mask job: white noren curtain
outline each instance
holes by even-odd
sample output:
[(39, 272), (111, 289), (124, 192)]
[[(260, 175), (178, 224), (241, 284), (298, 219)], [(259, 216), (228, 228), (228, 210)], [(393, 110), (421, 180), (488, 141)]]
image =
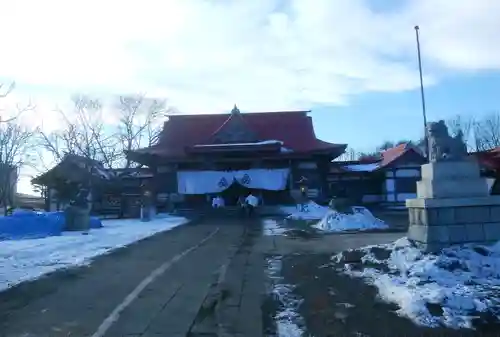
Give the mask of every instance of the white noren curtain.
[(254, 189), (260, 189), (277, 191), (286, 189), (287, 185), (288, 177), (289, 173), (289, 169), (251, 169), (247, 170), (235, 171), (235, 178), (238, 183), (246, 187)]
[(234, 179), (234, 175), (232, 172), (220, 171), (177, 171), (178, 193), (183, 194), (210, 194), (222, 192), (232, 184)]
[(286, 189), (289, 173), (289, 169), (255, 169), (235, 171), (181, 171), (177, 172), (178, 190), (179, 194), (210, 194), (222, 192), (226, 189), (235, 181), (248, 188), (255, 189), (273, 190), (276, 191)]

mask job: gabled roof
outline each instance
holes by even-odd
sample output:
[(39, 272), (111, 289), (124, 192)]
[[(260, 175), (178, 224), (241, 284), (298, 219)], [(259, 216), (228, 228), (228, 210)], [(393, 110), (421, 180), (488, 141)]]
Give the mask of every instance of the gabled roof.
[[(63, 181), (75, 183), (86, 183), (90, 179), (94, 182), (115, 182), (124, 179), (147, 179), (153, 176), (150, 168), (117, 168), (107, 169), (98, 161), (87, 158), (77, 155), (66, 155), (59, 163), (44, 173), (32, 179), (32, 183), (35, 184), (48, 186), (53, 185), (55, 181)], [(90, 173), (88, 169), (89, 165), (93, 166)], [(87, 167), (80, 165), (86, 163)]]
[[(113, 173), (102, 165), (99, 161), (74, 154), (66, 154), (59, 163), (49, 170), (42, 174), (32, 179), (32, 184), (48, 185), (55, 179), (64, 180), (79, 183), (87, 182), (89, 179), (96, 180), (108, 180), (113, 178)], [(90, 166), (92, 169), (89, 173)]]
[(241, 113), (239, 111), (235, 105), (235, 107), (227, 119), (211, 136), (207, 143), (209, 144), (234, 142), (234, 138), (231, 139), (234, 135), (237, 142), (246, 142), (244, 143), (258, 142), (259, 138), (257, 134), (253, 131), (251, 126), (247, 124)]
[(395, 162), (399, 159), (405, 156), (412, 156), (418, 161), (424, 163), (426, 159), (414, 146), (408, 143), (404, 143), (389, 149), (385, 151), (381, 152), (382, 159), (378, 167), (381, 168), (389, 166)]
[(181, 158), (186, 156), (186, 149), (198, 145), (214, 144), (213, 136), (224, 130), (224, 127), (236, 119), (258, 138), (254, 141), (278, 140), (283, 142), (283, 146), (295, 153), (306, 153), (316, 151), (329, 151), (341, 154), (345, 148), (346, 144), (333, 144), (317, 139), (315, 134), (311, 117), (307, 115), (308, 111), (288, 111), (284, 112), (248, 113), (231, 114), (193, 115), (172, 115), (164, 125), (158, 144), (152, 147), (139, 150), (135, 153), (144, 153), (167, 157)]
[(407, 143), (403, 143), (395, 147), (385, 150), (380, 153), (381, 157), (378, 161), (367, 161), (345, 162), (341, 164), (343, 169), (346, 171), (357, 172), (371, 172), (383, 169), (389, 167), (395, 163), (399, 159), (408, 156), (412, 156), (412, 159), (416, 159), (418, 161), (423, 163), (425, 161), (425, 157), (417, 150), (412, 145)]

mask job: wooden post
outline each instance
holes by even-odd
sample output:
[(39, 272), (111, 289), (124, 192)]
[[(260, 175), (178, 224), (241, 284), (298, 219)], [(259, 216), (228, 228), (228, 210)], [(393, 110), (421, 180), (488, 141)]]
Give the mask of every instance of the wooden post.
[(42, 193), (44, 196), (45, 201), (45, 211), (48, 212), (52, 211), (51, 208), (52, 198), (51, 193), (51, 189), (47, 186), (42, 186)]

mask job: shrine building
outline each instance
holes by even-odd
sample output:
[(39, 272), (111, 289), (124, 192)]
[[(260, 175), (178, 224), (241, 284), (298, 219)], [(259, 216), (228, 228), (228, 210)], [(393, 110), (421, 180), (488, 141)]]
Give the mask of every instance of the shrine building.
[[(93, 215), (127, 217), (138, 217), (140, 213), (141, 197), (147, 189), (155, 196), (157, 210), (162, 212), (180, 208), (193, 209), (208, 205), (211, 197), (221, 194), (228, 206), (235, 205), (238, 198), (251, 192), (258, 196), (264, 205), (296, 204), (304, 195), (318, 203), (325, 204), (333, 197), (347, 197), (356, 204), (376, 207), (405, 209), (405, 199), (416, 197), (416, 183), (420, 178), (420, 166), (427, 161), (422, 152), (411, 144), (401, 144), (364, 160), (350, 161), (333, 160), (345, 152), (346, 144), (333, 144), (318, 139), (315, 134), (312, 120), (307, 111), (293, 111), (250, 113), (241, 113), (236, 106), (227, 114), (170, 115), (165, 124), (156, 145), (126, 153), (130, 159), (145, 166), (140, 168), (106, 169), (100, 162), (69, 153), (56, 166), (32, 180), (33, 184), (38, 185), (44, 197), (46, 211), (63, 209), (80, 185), (89, 185), (91, 189), (91, 210)], [(487, 177), (491, 194), (500, 194), (500, 149), (496, 148), (491, 150), (471, 153), (480, 163), (482, 176)]]
[(243, 113), (235, 106), (229, 114), (170, 115), (164, 125), (158, 143), (151, 147), (132, 151), (127, 154), (131, 160), (149, 167), (153, 174), (151, 185), (158, 200), (176, 200), (190, 206), (200, 205), (207, 202), (209, 195), (222, 194), (228, 206), (236, 204), (238, 197), (252, 192), (260, 197), (263, 203), (269, 205), (291, 202), (299, 193), (306, 191), (309, 197), (318, 200), (327, 199), (330, 195), (328, 177), (331, 161), (339, 156), (345, 151), (346, 145), (329, 143), (318, 139), (315, 134), (312, 120), (307, 111), (293, 111), (250, 113)]

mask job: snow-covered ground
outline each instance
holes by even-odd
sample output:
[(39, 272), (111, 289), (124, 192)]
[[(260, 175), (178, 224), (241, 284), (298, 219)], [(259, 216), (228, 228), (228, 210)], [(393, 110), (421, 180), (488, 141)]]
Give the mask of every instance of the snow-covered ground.
[(388, 228), (388, 225), (383, 221), (375, 217), (369, 210), (364, 207), (352, 207), (353, 213), (351, 214), (344, 214), (331, 210), (323, 217), (321, 221), (314, 226), (322, 231), (335, 232), (353, 230), (359, 231), (361, 230), (384, 229)]
[(264, 219), (263, 224), (263, 233), (265, 236), (280, 235), (284, 234), (287, 230), (287, 228), (280, 226), (276, 220), (272, 219)]
[[(383, 300), (399, 305), (398, 314), (408, 317), (417, 324), (431, 327), (444, 326), (455, 328), (473, 328), (476, 319), (500, 320), (500, 243), (490, 247), (478, 246), (456, 246), (445, 249), (439, 254), (427, 254), (416, 248), (405, 237), (391, 244), (365, 247), (355, 251), (347, 251), (334, 256), (336, 263), (347, 262), (341, 266), (343, 272), (354, 277), (360, 277), (377, 288), (380, 296)], [(361, 266), (357, 263), (352, 264), (353, 256), (362, 262)]]
[(367, 208), (356, 206), (352, 207), (352, 214), (346, 214), (334, 211), (328, 207), (322, 206), (311, 201), (306, 204), (304, 209), (300, 209), (300, 205), (281, 207), (282, 211), (288, 214), (287, 219), (301, 220), (321, 220), (313, 226), (321, 231), (334, 232), (356, 230), (387, 229), (389, 225), (374, 216)]
[(297, 311), (303, 300), (292, 293), (295, 286), (283, 283), (283, 277), (281, 276), (282, 260), (282, 256), (275, 256), (267, 259), (267, 275), (271, 281), (271, 286), (269, 291), (279, 302), (279, 308), (274, 318), (276, 323), (276, 335), (279, 337), (302, 337), (304, 334), (304, 330), (300, 327), (304, 325), (303, 319)]
[(297, 220), (318, 220), (322, 218), (331, 210), (327, 207), (319, 205), (312, 201), (310, 201), (302, 207), (301, 205), (291, 206), (281, 206), (280, 209), (286, 214), (288, 214), (287, 218)]
[(32, 280), (58, 269), (88, 264), (95, 257), (109, 252), (160, 232), (169, 230), (187, 222), (185, 218), (162, 215), (149, 222), (142, 222), (136, 219), (114, 220), (103, 220), (103, 228), (90, 230), (86, 236), (79, 232), (66, 232), (61, 235), (36, 239), (5, 241), (0, 241), (0, 291), (25, 281)]

